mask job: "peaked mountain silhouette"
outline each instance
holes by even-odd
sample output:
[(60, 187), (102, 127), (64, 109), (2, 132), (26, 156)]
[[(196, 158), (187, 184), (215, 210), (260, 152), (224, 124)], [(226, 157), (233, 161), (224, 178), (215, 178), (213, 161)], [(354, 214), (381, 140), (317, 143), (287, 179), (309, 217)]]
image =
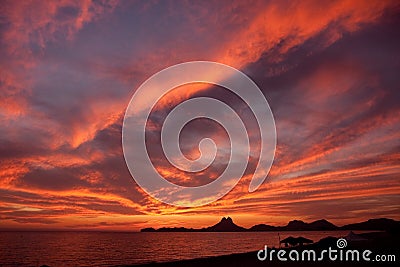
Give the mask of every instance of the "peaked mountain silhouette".
[(315, 221), (310, 223), (307, 223), (300, 220), (292, 220), (285, 226), (273, 226), (265, 224), (261, 224), (255, 225), (247, 229), (243, 227), (236, 225), (230, 217), (223, 217), (218, 223), (212, 226), (199, 229), (176, 227), (170, 228), (164, 227), (159, 229), (151, 228), (153, 227), (141, 229), (141, 232), (231, 232), (254, 231), (319, 231), (342, 230), (375, 230), (398, 231), (400, 230), (400, 221), (385, 218), (373, 219), (363, 222), (345, 225), (341, 227), (335, 225), (324, 219)]
[(220, 222), (210, 227), (200, 229), (202, 230), (200, 231), (211, 232), (231, 232), (246, 231), (246, 229), (235, 224), (231, 218), (230, 217), (224, 218), (226, 217), (223, 217)]

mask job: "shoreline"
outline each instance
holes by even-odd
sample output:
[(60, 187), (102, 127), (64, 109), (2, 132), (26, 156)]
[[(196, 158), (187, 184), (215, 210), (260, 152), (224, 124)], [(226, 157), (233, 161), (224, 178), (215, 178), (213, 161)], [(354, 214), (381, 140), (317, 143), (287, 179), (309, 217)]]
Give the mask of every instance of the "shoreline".
[[(356, 265), (363, 266), (396, 266), (400, 259), (400, 255), (398, 247), (400, 233), (376, 232), (365, 233), (359, 235), (369, 239), (364, 242), (358, 243), (350, 243), (346, 249), (352, 250), (356, 249), (360, 251), (367, 250), (371, 250), (374, 255), (382, 254), (383, 255), (395, 255), (395, 261), (387, 262), (366, 261), (362, 260), (358, 261), (343, 261), (337, 260), (333, 261), (326, 257), (321, 261), (290, 261), (280, 261), (275, 257), (271, 260), (260, 261), (257, 257), (258, 251), (254, 251), (242, 253), (236, 253), (224, 255), (180, 260), (165, 262), (152, 262), (143, 264), (131, 265), (122, 265), (128, 267), (149, 267), (153, 266), (158, 267), (205, 266), (209, 267), (218, 266), (218, 267), (225, 266), (299, 266), (311, 266), (309, 265), (319, 266), (322, 264), (325, 266), (352, 266)], [(328, 236), (312, 244), (294, 247), (268, 248), (269, 251), (273, 249), (277, 252), (279, 249), (288, 252), (294, 249), (300, 253), (304, 250), (314, 250), (318, 253), (327, 248), (337, 249), (336, 244), (337, 238)]]

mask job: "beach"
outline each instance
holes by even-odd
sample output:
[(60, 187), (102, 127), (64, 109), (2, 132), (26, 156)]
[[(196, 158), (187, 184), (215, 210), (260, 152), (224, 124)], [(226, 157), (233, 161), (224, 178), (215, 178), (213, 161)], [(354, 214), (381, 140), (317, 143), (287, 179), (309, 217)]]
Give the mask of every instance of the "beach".
[[(327, 255), (321, 260), (301, 260), (301, 256), (298, 261), (293, 261), (289, 259), (285, 261), (278, 260), (275, 256), (271, 261), (269, 259), (262, 261), (257, 258), (259, 251), (255, 251), (246, 253), (241, 253), (212, 257), (177, 261), (161, 263), (151, 263), (137, 266), (155, 266), (159, 267), (186, 266), (206, 266), (210, 267), (215, 266), (268, 266), (356, 266), (395, 266), (399, 259), (398, 238), (398, 233), (376, 232), (372, 232), (358, 235), (366, 240), (361, 241), (351, 242), (350, 241), (346, 249), (357, 250), (361, 252), (368, 250), (373, 251), (369, 256), (370, 261), (363, 260), (361, 255), (359, 260), (345, 260), (345, 256), (341, 261), (339, 257), (339, 250), (336, 245), (338, 238), (328, 237), (324, 238), (316, 243), (299, 247), (287, 248), (270, 248), (277, 250), (281, 249), (288, 253), (292, 250), (296, 250), (301, 255), (303, 250), (315, 250), (318, 256), (325, 249), (331, 248), (338, 250), (337, 256), (337, 260), (331, 260)], [(384, 262), (375, 260), (375, 255), (395, 255), (394, 260)]]

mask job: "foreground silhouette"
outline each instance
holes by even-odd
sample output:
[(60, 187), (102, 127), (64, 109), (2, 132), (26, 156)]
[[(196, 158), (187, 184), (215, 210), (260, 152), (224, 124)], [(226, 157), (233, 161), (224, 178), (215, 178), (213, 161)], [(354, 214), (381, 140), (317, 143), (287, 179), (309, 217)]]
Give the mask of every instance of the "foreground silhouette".
[[(373, 255), (379, 254), (383, 255), (395, 255), (395, 261), (389, 262), (377, 262), (373, 260), (369, 261), (339, 261), (341, 260), (332, 261), (326, 258), (321, 261), (280, 261), (275, 257), (271, 260), (260, 261), (257, 257), (257, 251), (210, 257), (176, 261), (159, 263), (156, 262), (142, 265), (134, 265), (137, 266), (144, 266), (148, 267), (153, 266), (159, 267), (204, 266), (210, 267), (233, 266), (241, 267), (246, 266), (320, 266), (328, 267), (333, 266), (343, 267), (350, 266), (397, 266), (400, 255), (398, 249), (399, 231), (392, 232), (380, 231), (361, 234), (358, 234), (358, 239), (353, 241), (349, 237), (347, 249), (369, 250), (373, 251)], [(336, 249), (338, 238), (328, 236), (310, 245), (299, 246), (287, 248), (278, 248), (287, 252), (294, 249), (300, 253), (305, 250), (313, 250), (320, 254), (322, 250), (325, 250), (331, 247)], [(349, 233), (348, 237), (354, 235), (354, 233)], [(270, 250), (273, 249), (277, 250), (277, 248), (269, 248)]]

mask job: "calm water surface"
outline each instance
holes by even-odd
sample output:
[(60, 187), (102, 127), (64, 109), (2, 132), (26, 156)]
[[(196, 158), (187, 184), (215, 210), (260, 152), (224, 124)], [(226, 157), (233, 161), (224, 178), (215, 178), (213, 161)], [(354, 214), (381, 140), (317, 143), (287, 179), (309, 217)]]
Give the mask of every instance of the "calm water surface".
[[(45, 264), (52, 266), (108, 266), (113, 265), (136, 264), (156, 261), (161, 262), (220, 255), (260, 250), (265, 245), (278, 247), (278, 232), (215, 233), (148, 233), (96, 232), (0, 232), (0, 266), (39, 266)], [(311, 231), (309, 232), (280, 232), (281, 239), (291, 236), (302, 236), (316, 241), (327, 236), (334, 236), (338, 237), (347, 235), (348, 231)]]

